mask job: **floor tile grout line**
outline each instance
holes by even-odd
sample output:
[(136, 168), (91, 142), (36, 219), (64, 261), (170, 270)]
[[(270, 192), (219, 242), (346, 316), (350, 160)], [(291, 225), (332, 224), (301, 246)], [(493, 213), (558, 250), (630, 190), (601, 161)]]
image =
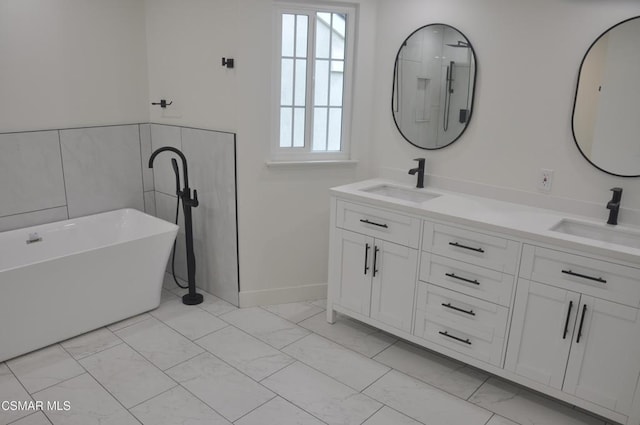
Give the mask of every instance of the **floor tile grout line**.
[[(361, 394), (366, 395), (364, 392), (380, 380), (385, 376), (395, 370), (396, 369), (390, 368), (389, 370), (372, 382), (360, 391)], [(373, 397), (370, 397), (371, 398), (375, 400)], [(369, 397), (368, 395), (366, 396)]]
[(202, 311), (207, 314), (208, 314), (217, 319), (225, 323), (224, 327), (207, 333), (194, 339), (188, 336), (183, 334), (182, 332), (175, 328), (165, 321), (157, 317), (151, 313), (153, 310), (149, 312), (150, 316), (157, 320), (191, 342), (195, 343), (196, 340), (204, 337), (225, 328), (225, 327), (229, 326), (229, 323), (218, 317), (204, 310), (201, 309), (193, 311)]
[[(262, 343), (284, 355), (285, 355), (293, 360), (292, 362), (280, 368), (276, 372), (270, 373), (267, 377), (257, 380), (250, 376), (245, 372), (225, 360), (214, 353), (210, 351), (206, 348), (196, 343), (199, 346), (205, 350), (205, 352), (210, 354), (230, 367), (244, 375), (260, 385), (261, 381), (287, 367), (294, 363), (297, 360), (291, 356), (272, 346), (250, 334), (239, 328), (231, 324), (224, 328), (232, 327), (254, 339), (261, 343)], [(219, 331), (215, 331), (214, 333)], [(221, 331), (222, 329), (218, 330)]]
[[(392, 345), (393, 345), (400, 340), (397, 339), (392, 343), (390, 344), (381, 351), (373, 356), (369, 356), (343, 344), (334, 340), (334, 339), (330, 338), (319, 333), (314, 330), (301, 325), (298, 325), (301, 327), (313, 333), (323, 337), (330, 340), (335, 343), (349, 350), (353, 351), (371, 359), (379, 354), (383, 351), (390, 347)], [(314, 317), (318, 315), (323, 313), (321, 312), (311, 317)], [(367, 334), (367, 336), (371, 335), (373, 334)], [(307, 320), (309, 319), (304, 319)]]
[[(386, 365), (380, 363), (368, 357), (356, 352), (352, 350), (346, 349), (349, 351), (357, 355), (361, 356), (365, 359), (371, 360), (375, 362), (379, 365), (388, 369), (387, 371), (386, 371), (363, 389), (361, 390), (357, 389), (346, 383), (330, 375), (314, 366), (299, 358), (284, 352), (282, 352), (295, 360), (335, 381), (359, 393), (363, 391), (376, 381), (389, 372), (394, 369)], [(313, 333), (307, 336), (315, 335), (321, 338), (325, 339), (330, 342), (334, 342), (320, 335)], [(339, 347), (347, 349), (341, 346)]]
[(379, 408), (374, 412), (363, 420), (360, 424), (361, 425), (365, 423), (379, 412), (386, 406), (384, 403), (379, 403), (381, 404)]
[[(297, 321), (290, 320), (290, 319), (274, 312), (265, 307), (287, 304), (307, 304), (311, 307), (322, 308), (315, 305), (306, 300), (304, 301), (276, 304), (261, 305), (257, 306), (262, 309), (294, 324), (299, 326), (299, 323), (308, 319), (322, 312), (323, 311), (314, 313), (307, 317), (301, 319)], [(322, 310), (325, 311), (327, 310)]]
[(386, 406), (386, 407), (402, 415), (406, 416), (415, 421), (419, 424), (421, 425), (425, 425), (426, 424), (422, 421), (412, 417), (405, 413), (404, 413), (399, 410), (392, 407), (386, 404), (383, 405)]
[[(180, 383), (177, 384), (194, 397), (205, 405), (207, 406), (227, 421), (231, 423), (233, 423), (236, 421), (240, 419), (240, 417), (233, 421), (228, 418), (204, 400), (194, 393), (188, 388)], [(274, 395), (274, 396), (264, 403), (260, 404), (262, 405), (272, 400), (278, 396), (275, 392), (271, 391)]]
[(257, 406), (239, 417), (233, 421), (229, 421), (232, 423), (235, 423), (253, 412), (258, 409), (280, 396), (277, 393), (273, 392), (274, 395), (275, 396)]
[(311, 412), (310, 412), (301, 406), (290, 400), (283, 395), (275, 391), (272, 391), (276, 396), (281, 398), (292, 405), (304, 412), (323, 423), (323, 424), (327, 424), (327, 422), (323, 420)]
[[(482, 387), (483, 387), (492, 376), (490, 375), (483, 380), (483, 381), (465, 400), (470, 402), (470, 400), (480, 389)], [(472, 402), (471, 402), (471, 403), (476, 404)]]
[(13, 371), (10, 367), (8, 363), (6, 361), (2, 363), (4, 363), (11, 374), (18, 383), (24, 390), (31, 400), (33, 400), (32, 393), (29, 392), (22, 382)]
[(39, 410), (22, 417), (7, 423), (7, 425), (17, 424), (18, 422), (35, 415), (39, 412), (43, 412), (42, 413), (47, 421), (48, 425), (52, 424), (52, 423), (48, 416), (41, 410)]
[[(138, 324), (150, 319), (152, 317), (154, 317), (149, 314), (149, 312), (145, 312), (131, 317), (105, 326), (105, 328), (106, 328), (112, 332), (117, 336), (116, 332), (126, 329), (130, 327)], [(121, 328), (116, 329), (118, 330), (112, 330), (108, 328), (114, 325), (125, 321), (142, 315), (146, 315), (149, 316), (144, 318), (139, 321), (129, 324)]]
[[(85, 370), (85, 373), (89, 375), (106, 393), (114, 399), (116, 403), (117, 403), (131, 416), (138, 422), (142, 425), (145, 425), (134, 416), (129, 410), (109, 389), (104, 386), (100, 380), (96, 377), (85, 367), (80, 362), (76, 360), (76, 363)], [(125, 340), (122, 344), (128, 345)], [(68, 355), (72, 357), (70, 353), (67, 352)], [(82, 374), (77, 376), (73, 378), (83, 375)], [(116, 347), (121, 345), (119, 343)], [(66, 351), (62, 346), (61, 348)], [(84, 358), (92, 357), (88, 356)], [(107, 351), (106, 349), (102, 352)], [(70, 378), (67, 380), (74, 379)], [(132, 350), (134, 349), (130, 347)], [(152, 364), (154, 367), (156, 366)], [(57, 385), (61, 383), (55, 384)], [(45, 412), (45, 416), (47, 416)], [(49, 419), (53, 422), (49, 417)], [(137, 354), (141, 355), (140, 353)], [(110, 348), (116, 348), (112, 347)]]
[(176, 389), (178, 387), (182, 387), (179, 383), (175, 383), (177, 384), (161, 392), (142, 401), (137, 403), (130, 407), (126, 409), (130, 411), (133, 409), (143, 404), (148, 402), (153, 399), (169, 392)]
[[(7, 366), (21, 385), (25, 390), (29, 396), (33, 399), (33, 395), (39, 392), (46, 390), (59, 384), (68, 381), (77, 377), (81, 375), (85, 372), (66, 378), (56, 383), (37, 390), (38, 391), (31, 392), (24, 386), (22, 382), (10, 367), (8, 363), (6, 363)], [(50, 345), (34, 351), (24, 354), (27, 355), (48, 348), (58, 345), (69, 357), (72, 360), (81, 367), (83, 366), (68, 353), (64, 347), (62, 347), (60, 343), (55, 343)], [(19, 356), (19, 358), (23, 356)], [(83, 370), (87, 370), (83, 368)]]

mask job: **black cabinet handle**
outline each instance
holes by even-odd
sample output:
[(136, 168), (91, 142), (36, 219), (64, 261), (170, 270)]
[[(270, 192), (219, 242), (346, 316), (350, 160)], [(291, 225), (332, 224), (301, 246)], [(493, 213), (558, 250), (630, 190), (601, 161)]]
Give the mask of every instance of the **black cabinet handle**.
[(476, 285), (480, 285), (480, 283), (476, 280), (475, 279), (473, 280), (458, 276), (453, 273), (445, 273), (446, 276), (463, 281), (469, 283), (475, 284)]
[(450, 334), (446, 331), (439, 331), (439, 334), (466, 344), (471, 345), (472, 345), (471, 341), (467, 338), (468, 339), (463, 339)]
[(607, 281), (601, 277), (594, 277), (574, 272), (570, 270), (562, 270), (562, 273), (569, 274), (569, 275), (578, 277), (603, 283), (607, 283)]
[(463, 245), (457, 242), (449, 242), (449, 245), (456, 247), (465, 249), (481, 253), (482, 253), (486, 252), (481, 248), (476, 248)]
[(442, 306), (453, 310), (457, 311), (473, 316), (477, 315), (476, 314), (473, 310), (465, 310), (461, 308), (451, 305), (451, 303), (441, 303)]
[(577, 337), (576, 339), (576, 343), (579, 343), (582, 335), (582, 330), (584, 322), (587, 306), (585, 303), (583, 306), (583, 310), (582, 312), (580, 325), (578, 331)]
[(563, 333), (563, 339), (566, 339), (566, 334), (567, 336), (569, 322), (571, 313), (573, 307), (573, 303), (574, 302), (570, 301), (566, 319), (565, 325)]
[(371, 220), (365, 219), (360, 219), (360, 222), (376, 226), (383, 228), (388, 228), (388, 225), (386, 224), (382, 224), (370, 221)]
[(368, 270), (369, 270), (368, 263), (368, 254), (370, 247), (368, 243), (365, 246), (365, 250), (364, 269), (364, 275), (366, 275)]
[(375, 277), (378, 271), (377, 268), (377, 253), (379, 252), (379, 248), (376, 246), (374, 247), (374, 251), (373, 270), (373, 277)]

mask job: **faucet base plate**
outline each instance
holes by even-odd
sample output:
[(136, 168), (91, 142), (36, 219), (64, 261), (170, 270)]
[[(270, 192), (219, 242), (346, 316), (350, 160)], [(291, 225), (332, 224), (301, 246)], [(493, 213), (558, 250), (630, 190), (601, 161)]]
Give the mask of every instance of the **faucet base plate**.
[(203, 301), (203, 295), (198, 293), (191, 294), (187, 293), (189, 294), (185, 294), (182, 298), (183, 302), (183, 304), (188, 305), (197, 305), (202, 303)]

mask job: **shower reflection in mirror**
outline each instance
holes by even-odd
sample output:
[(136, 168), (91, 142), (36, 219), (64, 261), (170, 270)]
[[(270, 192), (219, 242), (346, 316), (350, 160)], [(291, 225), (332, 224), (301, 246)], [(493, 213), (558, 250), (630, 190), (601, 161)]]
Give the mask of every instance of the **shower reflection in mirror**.
[(431, 24), (418, 29), (405, 40), (398, 53), (396, 60), (394, 74), (392, 104), (394, 120), (401, 133), (410, 143), (425, 149), (437, 149), (448, 145), (457, 139), (464, 131), (470, 119), (474, 91), (476, 68), (475, 53), (471, 45), (464, 35), (454, 28), (444, 24)]

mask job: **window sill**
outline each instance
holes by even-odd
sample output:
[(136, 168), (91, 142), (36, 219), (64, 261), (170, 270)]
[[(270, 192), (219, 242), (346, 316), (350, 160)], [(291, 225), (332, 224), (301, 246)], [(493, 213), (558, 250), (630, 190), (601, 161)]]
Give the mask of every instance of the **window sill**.
[(359, 161), (357, 160), (306, 160), (284, 161), (272, 161), (270, 160), (265, 162), (266, 166), (270, 168), (288, 167), (299, 166), (322, 166), (329, 165), (350, 166), (357, 165)]

